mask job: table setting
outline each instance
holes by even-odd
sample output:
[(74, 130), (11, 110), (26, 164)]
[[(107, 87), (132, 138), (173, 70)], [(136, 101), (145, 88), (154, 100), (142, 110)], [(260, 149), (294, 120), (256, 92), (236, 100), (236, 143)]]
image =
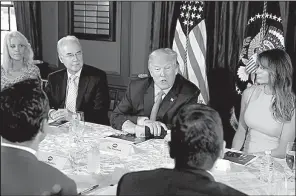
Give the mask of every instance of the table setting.
[[(73, 179), (77, 185), (77, 191), (85, 195), (89, 194), (102, 195), (116, 195), (116, 191), (117, 183), (123, 174), (134, 171), (149, 170), (159, 168), (174, 168), (174, 160), (169, 157), (168, 139), (152, 139), (133, 145), (133, 152), (128, 155), (124, 155), (113, 151), (104, 150), (100, 149), (100, 145), (106, 137), (112, 134), (122, 134), (122, 131), (116, 130), (109, 126), (102, 125), (86, 122), (81, 118), (76, 118), (76, 122), (71, 121), (55, 127), (51, 127), (50, 133), (47, 136), (41, 143), (39, 147), (39, 153), (50, 153), (64, 157), (66, 157), (68, 161), (59, 169), (69, 177)], [(262, 157), (258, 156), (256, 160), (245, 166), (228, 161), (224, 159), (218, 160), (212, 172), (215, 180), (223, 183), (250, 195), (295, 195), (295, 175), (291, 177), (291, 173), (295, 172), (295, 165), (293, 170), (290, 169), (285, 159), (278, 159), (274, 158), (273, 180), (268, 183), (260, 180), (260, 169), (262, 162)]]

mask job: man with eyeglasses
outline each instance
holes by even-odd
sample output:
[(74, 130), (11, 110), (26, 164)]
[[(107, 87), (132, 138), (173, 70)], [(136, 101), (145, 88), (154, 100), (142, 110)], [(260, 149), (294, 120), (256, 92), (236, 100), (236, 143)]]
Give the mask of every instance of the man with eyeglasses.
[(67, 36), (60, 39), (57, 44), (57, 49), (59, 58), (66, 68), (52, 73), (48, 76), (48, 83), (45, 89), (49, 99), (50, 105), (49, 118), (55, 121), (59, 121), (68, 120), (72, 113), (83, 110), (85, 121), (100, 124), (109, 125), (108, 112), (110, 101), (106, 73), (100, 69), (87, 65), (83, 64), (83, 52), (79, 40), (74, 36)]

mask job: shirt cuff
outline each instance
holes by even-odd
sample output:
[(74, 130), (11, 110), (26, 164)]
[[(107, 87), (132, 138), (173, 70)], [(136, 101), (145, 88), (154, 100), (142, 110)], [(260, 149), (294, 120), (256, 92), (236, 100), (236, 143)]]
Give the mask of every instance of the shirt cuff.
[(143, 116), (139, 116), (137, 119), (137, 125), (144, 126), (144, 121), (150, 119), (147, 117)]
[(54, 109), (50, 109), (48, 113), (48, 115), (49, 119), (53, 120), (52, 116), (51, 115), (52, 112), (56, 110)]

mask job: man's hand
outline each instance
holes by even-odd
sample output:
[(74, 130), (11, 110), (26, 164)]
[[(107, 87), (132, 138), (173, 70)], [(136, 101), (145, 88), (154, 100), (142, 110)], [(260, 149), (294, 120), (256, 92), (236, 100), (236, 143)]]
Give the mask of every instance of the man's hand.
[(68, 120), (69, 118), (69, 114), (67, 109), (57, 109), (59, 110), (55, 110), (51, 112), (50, 112), (49, 116), (51, 120), (52, 119), (54, 121)]
[(43, 196), (62, 196), (62, 189), (60, 185), (56, 184), (52, 187), (52, 190), (50, 192), (48, 191), (43, 192), (42, 195)]
[(163, 127), (166, 132), (168, 129), (164, 123), (157, 121), (146, 120), (143, 122), (144, 126), (145, 126), (149, 127), (151, 134), (155, 136), (160, 136), (161, 134), (161, 127)]

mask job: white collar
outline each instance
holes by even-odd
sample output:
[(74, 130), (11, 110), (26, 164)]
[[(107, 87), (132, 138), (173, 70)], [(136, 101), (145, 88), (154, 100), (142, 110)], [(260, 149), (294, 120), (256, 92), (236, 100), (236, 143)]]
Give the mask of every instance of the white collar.
[[(74, 74), (76, 76), (79, 78), (81, 74), (82, 69), (82, 67), (79, 71)], [(67, 68), (67, 72), (68, 80), (72, 75), (68, 70)]]
[(35, 157), (36, 155), (36, 151), (33, 149), (28, 147), (12, 144), (10, 144), (2, 142), (1, 145), (2, 146), (14, 148), (20, 149), (28, 152), (34, 155)]
[(213, 173), (209, 170), (204, 170), (208, 173), (214, 178), (214, 177)]

